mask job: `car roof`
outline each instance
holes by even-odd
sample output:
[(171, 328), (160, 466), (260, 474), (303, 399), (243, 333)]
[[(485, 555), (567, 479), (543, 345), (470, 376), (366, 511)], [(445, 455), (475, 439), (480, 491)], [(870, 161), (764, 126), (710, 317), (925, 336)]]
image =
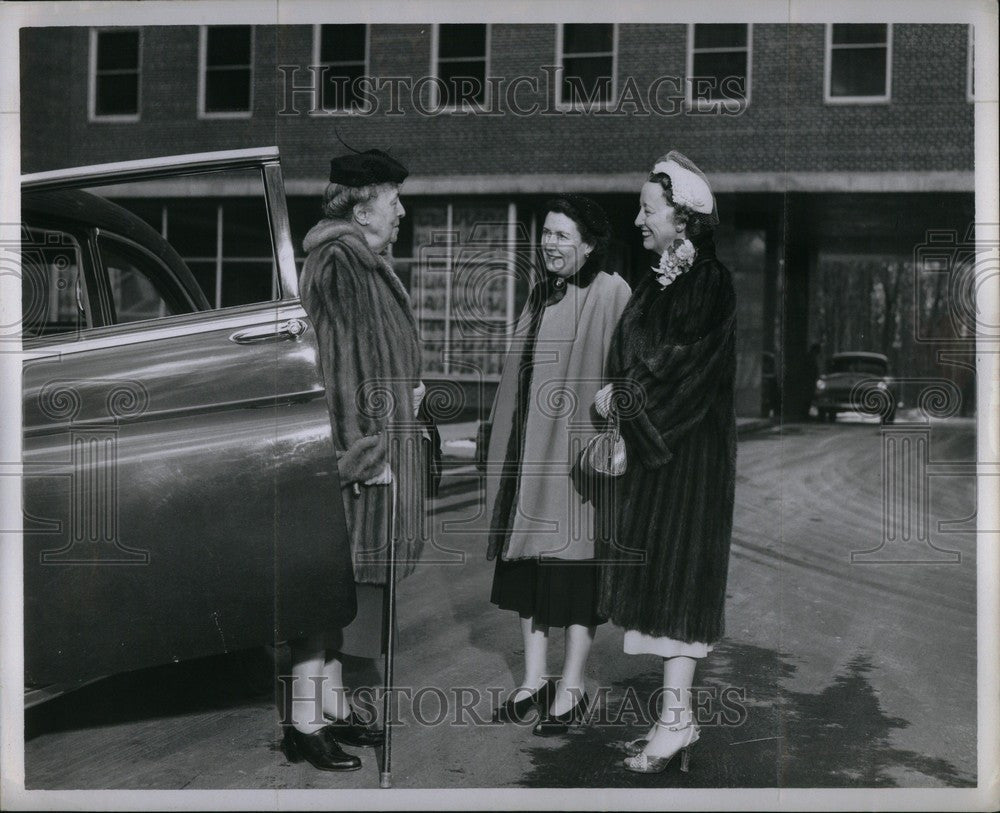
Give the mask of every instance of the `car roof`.
[(247, 168), (258, 168), (264, 164), (280, 162), (278, 147), (240, 149), (166, 156), (77, 167), (73, 167), (21, 175), (22, 190), (30, 188), (34, 190), (91, 186), (98, 183), (105, 184), (208, 172), (219, 170)]
[(60, 222), (87, 228), (94, 227), (125, 237), (149, 251), (170, 268), (200, 310), (208, 310), (211, 306), (187, 265), (173, 247), (154, 229), (134, 213), (108, 200), (78, 189), (57, 189), (53, 190), (23, 190), (22, 195), (22, 212), (35, 214), (54, 219)]

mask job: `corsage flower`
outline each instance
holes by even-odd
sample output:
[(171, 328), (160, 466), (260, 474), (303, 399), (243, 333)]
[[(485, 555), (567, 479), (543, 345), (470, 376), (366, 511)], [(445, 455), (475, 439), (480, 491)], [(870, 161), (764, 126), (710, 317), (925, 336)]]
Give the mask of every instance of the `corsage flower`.
[(672, 244), (665, 249), (660, 258), (659, 265), (651, 269), (654, 273), (662, 289), (670, 284), (682, 273), (691, 267), (696, 257), (697, 252), (692, 243), (686, 239), (675, 239)]

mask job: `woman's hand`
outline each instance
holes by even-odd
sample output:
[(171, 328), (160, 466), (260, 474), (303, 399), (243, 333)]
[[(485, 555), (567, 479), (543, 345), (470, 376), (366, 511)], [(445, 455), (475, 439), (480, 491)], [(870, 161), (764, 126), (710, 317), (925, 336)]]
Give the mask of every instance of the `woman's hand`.
[(609, 418), (613, 392), (613, 385), (609, 383), (600, 389), (596, 394), (594, 400), (594, 407), (602, 418)]
[(360, 482), (368, 483), (372, 479), (381, 476), (388, 467), (386, 459), (387, 444), (384, 432), (374, 435), (364, 436), (356, 441), (346, 450), (338, 456), (337, 462), (342, 486)]
[(378, 473), (365, 481), (365, 485), (385, 485), (390, 484), (393, 480), (392, 471), (387, 461)]

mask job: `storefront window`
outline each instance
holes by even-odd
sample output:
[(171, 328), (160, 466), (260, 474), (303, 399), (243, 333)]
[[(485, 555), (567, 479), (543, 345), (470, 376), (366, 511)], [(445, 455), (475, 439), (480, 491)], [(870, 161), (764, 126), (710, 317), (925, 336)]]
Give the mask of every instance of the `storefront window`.
[(445, 375), (454, 380), (498, 380), (517, 314), (514, 309), (514, 296), (519, 274), (526, 277), (526, 263), (530, 264), (530, 248), (524, 243), (528, 235), (512, 225), (513, 208), (501, 203), (413, 205), (413, 263), (410, 289), (419, 326), (424, 356), (424, 374), (429, 377)]

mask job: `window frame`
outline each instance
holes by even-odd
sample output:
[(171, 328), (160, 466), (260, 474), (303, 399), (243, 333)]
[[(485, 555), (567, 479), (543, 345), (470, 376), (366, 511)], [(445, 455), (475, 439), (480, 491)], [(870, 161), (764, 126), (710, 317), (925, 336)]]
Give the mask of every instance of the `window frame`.
[[(555, 54), (557, 70), (555, 93), (555, 107), (561, 111), (579, 111), (583, 112), (592, 111), (611, 110), (617, 105), (618, 99), (619, 37), (619, 25), (616, 21), (612, 23), (611, 78), (610, 96), (608, 100), (596, 103), (585, 104), (563, 100), (562, 95), (562, 85), (565, 74), (564, 57), (564, 27), (568, 23), (556, 23), (556, 50)], [(600, 52), (579, 52), (570, 56), (597, 56)]]
[[(92, 123), (133, 123), (141, 120), (142, 94), (143, 27), (113, 26), (103, 26), (89, 28), (88, 83), (88, 121)], [(103, 115), (97, 113), (97, 63), (99, 34), (117, 30), (134, 31), (137, 35), (137, 53), (136, 76), (137, 89), (136, 112), (132, 114), (117, 114)]]
[(88, 234), (67, 224), (63, 224), (58, 218), (52, 219), (46, 217), (36, 220), (32, 214), (26, 214), (23, 228), (28, 232), (51, 234), (58, 234), (71, 239), (74, 245), (78, 269), (78, 294), (74, 293), (83, 309), (83, 324), (72, 330), (28, 336), (21, 332), (22, 342), (27, 346), (34, 346), (40, 343), (57, 343), (74, 342), (100, 326), (99, 322), (103, 322), (100, 305), (99, 282), (93, 278), (93, 269), (89, 267), (91, 257)]
[[(356, 108), (327, 110), (322, 107), (322, 100), (323, 81), (325, 74), (322, 70), (313, 71), (314, 79), (319, 81), (313, 85), (313, 102), (310, 115), (317, 116), (347, 116), (370, 115), (370, 108), (360, 107)], [(313, 24), (312, 60), (311, 64), (318, 69), (327, 65), (331, 66), (342, 63), (325, 62), (321, 60), (322, 24)], [(365, 30), (365, 43), (364, 76), (371, 76), (371, 33), (372, 25), (364, 22)]]
[[(489, 109), (491, 104), (491, 88), (488, 79), (490, 74), (491, 58), (492, 23), (488, 22), (485, 24), (485, 36), (483, 60), (484, 70), (484, 83), (482, 108)], [(434, 23), (431, 30), (430, 67), (430, 76), (436, 79), (440, 78), (439, 64), (441, 60), (440, 53), (440, 23)], [(440, 98), (437, 82), (430, 82), (430, 108), (437, 113), (464, 113), (472, 109), (456, 104), (439, 107)], [(445, 58), (445, 62), (456, 61), (472, 61), (469, 59)]]
[[(183, 286), (166, 264), (152, 252), (137, 242), (116, 232), (94, 226), (93, 233), (94, 253), (99, 286), (104, 289), (109, 313), (109, 325), (116, 326), (147, 324), (178, 316), (201, 312), (188, 295)], [(186, 309), (153, 318), (119, 322), (117, 303), (115, 299), (108, 266), (102, 247), (104, 241), (119, 250), (149, 281), (163, 301), (170, 307)], [(138, 257), (155, 267), (155, 275), (146, 274), (146, 265), (139, 266)]]
[(874, 48), (883, 46), (858, 44), (835, 46), (832, 42), (832, 35), (834, 23), (825, 23), (824, 71), (824, 103), (830, 105), (850, 105), (887, 104), (891, 103), (892, 89), (893, 35), (893, 23), (886, 23), (886, 40), (885, 44), (886, 54), (885, 93), (881, 96), (831, 96), (832, 64), (833, 49), (838, 48)]
[[(696, 23), (688, 23), (686, 54), (685, 102), (688, 110), (703, 111), (717, 111), (723, 107), (734, 113), (744, 111), (751, 104), (753, 51), (753, 23), (746, 23), (747, 41), (745, 48), (707, 48), (695, 49), (694, 44)], [(744, 101), (737, 103), (731, 100), (694, 98), (692, 78), (694, 74), (694, 53), (728, 53), (744, 50), (746, 57), (746, 81)]]
[(975, 43), (974, 30), (974, 26), (969, 23), (968, 28), (967, 59), (966, 98), (967, 102), (974, 103), (976, 100), (974, 90), (975, 66), (974, 47)]
[(248, 119), (252, 117), (254, 104), (254, 68), (256, 55), (255, 30), (256, 26), (252, 25), (242, 26), (250, 29), (250, 53), (248, 66), (250, 73), (248, 107), (246, 111), (209, 111), (205, 110), (208, 71), (207, 60), (207, 41), (209, 28), (222, 27), (217, 25), (199, 25), (198, 93), (197, 104), (197, 116), (199, 120), (229, 120)]

